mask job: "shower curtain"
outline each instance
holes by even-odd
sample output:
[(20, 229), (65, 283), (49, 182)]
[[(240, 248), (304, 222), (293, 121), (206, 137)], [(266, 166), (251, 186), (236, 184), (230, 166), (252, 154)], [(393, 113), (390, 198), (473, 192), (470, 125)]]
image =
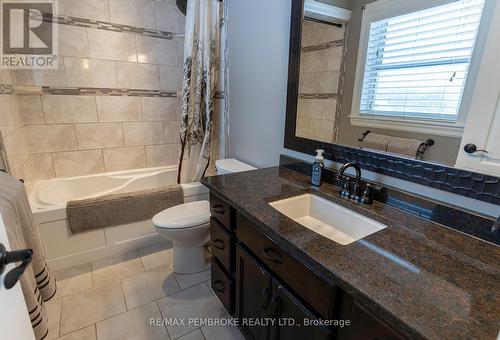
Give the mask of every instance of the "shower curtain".
[(210, 153), (212, 138), (213, 120), (216, 90), (220, 56), (219, 57), (220, 31), (220, 4), (218, 0), (188, 0), (186, 20), (181, 108), (181, 128), (180, 132), (181, 150), (178, 173), (178, 183), (184, 183), (198, 181), (203, 177), (210, 163)]

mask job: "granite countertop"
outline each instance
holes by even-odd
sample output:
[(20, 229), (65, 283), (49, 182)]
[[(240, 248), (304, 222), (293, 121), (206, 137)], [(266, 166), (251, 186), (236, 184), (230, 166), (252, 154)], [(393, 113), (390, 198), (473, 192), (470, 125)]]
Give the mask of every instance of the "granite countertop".
[[(252, 221), (269, 237), (305, 262), (328, 280), (340, 287), (373, 313), (408, 337), (437, 339), (450, 338), (496, 339), (500, 328), (500, 247), (463, 234), (377, 201), (373, 205), (363, 206), (338, 197), (338, 187), (325, 183), (318, 189), (308, 183), (309, 177), (284, 168), (274, 167), (245, 172), (204, 178), (201, 182), (215, 193), (224, 198), (243, 215)], [(347, 245), (341, 245), (309, 230), (273, 209), (268, 202), (289, 196), (294, 196), (303, 192), (314, 192), (334, 202), (388, 225), (387, 228)]]

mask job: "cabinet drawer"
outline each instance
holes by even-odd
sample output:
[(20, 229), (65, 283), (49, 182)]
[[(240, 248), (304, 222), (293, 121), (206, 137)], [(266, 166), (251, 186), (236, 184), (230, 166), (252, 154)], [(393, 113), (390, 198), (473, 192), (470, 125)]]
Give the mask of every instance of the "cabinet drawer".
[(210, 193), (210, 208), (211, 216), (215, 218), (225, 227), (229, 230), (234, 230), (234, 214), (229, 204), (224, 201), (212, 193)]
[(290, 287), (310, 306), (325, 319), (334, 318), (333, 312), (335, 292), (335, 288), (320, 277), (302, 263), (280, 247), (270, 239), (242, 215), (238, 214), (237, 219), (237, 237), (242, 242), (262, 261)]
[(211, 247), (213, 255), (217, 258), (224, 268), (231, 274), (234, 270), (234, 236), (213, 217), (210, 219), (211, 239)]
[(234, 282), (231, 277), (226, 274), (216, 259), (212, 259), (211, 268), (211, 286), (213, 290), (218, 297), (221, 302), (229, 313), (233, 315), (234, 309), (233, 305), (234, 287)]

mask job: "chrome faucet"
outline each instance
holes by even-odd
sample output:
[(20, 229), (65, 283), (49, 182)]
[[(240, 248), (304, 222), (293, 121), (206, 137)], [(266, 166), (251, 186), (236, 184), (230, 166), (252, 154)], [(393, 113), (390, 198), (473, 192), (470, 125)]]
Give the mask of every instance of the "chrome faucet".
[[(361, 179), (361, 168), (359, 164), (354, 162), (348, 162), (343, 165), (339, 170), (335, 178), (339, 181), (343, 181), (339, 194), (343, 197), (347, 198), (362, 204), (373, 204), (372, 186), (368, 183), (363, 187)], [(350, 178), (344, 176), (344, 172), (350, 167), (354, 168), (356, 174), (354, 184), (352, 184)]]

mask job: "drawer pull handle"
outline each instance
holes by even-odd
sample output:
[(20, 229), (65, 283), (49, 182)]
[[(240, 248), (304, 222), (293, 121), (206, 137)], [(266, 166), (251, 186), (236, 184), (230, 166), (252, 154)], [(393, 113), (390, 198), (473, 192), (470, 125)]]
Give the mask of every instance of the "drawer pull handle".
[(213, 211), (218, 214), (223, 214), (225, 213), (225, 209), (224, 206), (216, 204), (217, 205), (213, 205)]
[(282, 264), (283, 261), (281, 256), (277, 251), (270, 247), (265, 247), (263, 251), (267, 259), (272, 262), (279, 264)]
[(263, 309), (267, 311), (271, 292), (269, 288), (264, 288), (262, 291), (262, 299), (261, 304)]
[(280, 299), (278, 295), (274, 294), (273, 294), (270, 301), (268, 311), (268, 316), (272, 318), (276, 318), (278, 315), (278, 313), (280, 305)]
[(225, 292), (225, 288), (224, 283), (220, 280), (217, 279), (213, 281), (213, 286), (214, 290), (219, 291), (217, 292), (223, 293)]
[(216, 248), (220, 250), (224, 250), (225, 248), (224, 242), (220, 239), (216, 239), (213, 241), (213, 245), (215, 249)]

